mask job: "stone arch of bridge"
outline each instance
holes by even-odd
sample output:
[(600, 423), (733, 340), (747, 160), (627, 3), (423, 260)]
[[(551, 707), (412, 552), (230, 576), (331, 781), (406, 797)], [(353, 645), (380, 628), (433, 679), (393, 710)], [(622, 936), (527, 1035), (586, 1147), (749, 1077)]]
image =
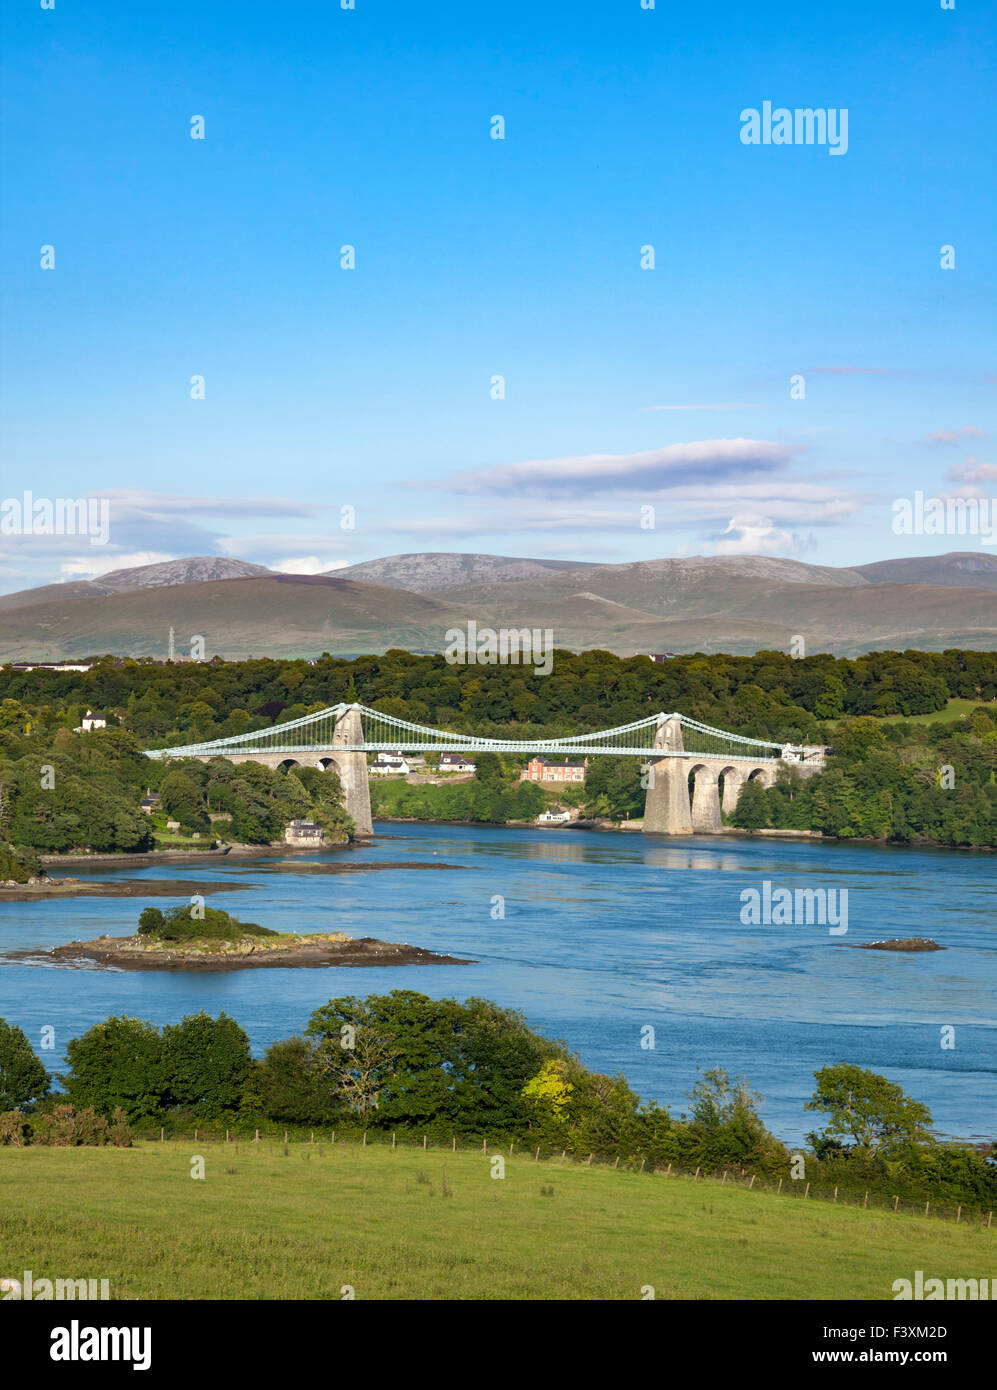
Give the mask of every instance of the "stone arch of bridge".
[(709, 833), (719, 831), (722, 827), (718, 771), (716, 763), (689, 761), (687, 784), (691, 789), (691, 820), (693, 833)]
[(720, 788), (721, 802), (721, 808), (724, 814), (731, 815), (735, 809), (740, 792), (746, 778), (744, 770), (733, 764), (726, 764), (718, 770), (718, 783)]

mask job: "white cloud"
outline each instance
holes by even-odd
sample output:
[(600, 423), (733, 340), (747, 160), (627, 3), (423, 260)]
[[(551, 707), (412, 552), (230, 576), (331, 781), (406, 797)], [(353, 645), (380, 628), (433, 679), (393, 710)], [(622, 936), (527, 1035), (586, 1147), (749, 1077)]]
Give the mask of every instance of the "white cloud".
[(165, 552), (143, 551), (126, 554), (117, 553), (96, 558), (93, 553), (71, 558), (60, 565), (60, 578), (63, 582), (81, 579), (91, 580), (116, 570), (166, 562), (179, 557)]
[(760, 554), (787, 557), (795, 557), (812, 546), (802, 541), (798, 536), (772, 525), (770, 518), (755, 516), (734, 516), (730, 521), (724, 533), (709, 544), (707, 552), (716, 555), (749, 555)]
[(351, 561), (340, 559), (322, 559), (316, 555), (295, 556), (279, 560), (273, 564), (272, 568), (281, 572), (291, 574), (313, 575), (348, 566)]

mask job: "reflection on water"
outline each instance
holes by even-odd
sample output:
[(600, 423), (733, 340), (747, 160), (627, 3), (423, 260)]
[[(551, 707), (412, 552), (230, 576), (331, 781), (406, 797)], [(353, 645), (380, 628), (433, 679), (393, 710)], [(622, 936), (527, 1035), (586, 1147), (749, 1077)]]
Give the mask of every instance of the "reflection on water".
[[(475, 958), (475, 966), (258, 971), (199, 976), (46, 969), (0, 962), (0, 1015), (23, 1026), (37, 1044), (41, 1026), (54, 1026), (58, 1047), (109, 1013), (127, 1013), (162, 1023), (200, 1009), (228, 1011), (247, 1027), (256, 1051), (303, 1028), (311, 1011), (332, 996), (407, 988), (441, 997), (479, 995), (525, 1011), (535, 1026), (566, 1041), (597, 1070), (624, 1073), (639, 1093), (681, 1110), (697, 1069), (722, 1064), (763, 1093), (766, 1121), (791, 1142), (815, 1126), (803, 1109), (817, 1066), (846, 1060), (882, 1072), (928, 1103), (941, 1130), (964, 1135), (997, 1132), (997, 1032), (992, 1021), (997, 962), (993, 858), (983, 855), (719, 837), (675, 842), (627, 834), (453, 826), (383, 826), (369, 849), (194, 866), (184, 872), (194, 892), (199, 878), (250, 886), (250, 890), (212, 895), (211, 904), (278, 930), (347, 931)], [(145, 898), (0, 904), (0, 952), (132, 931)], [(819, 926), (743, 926), (740, 892), (765, 880), (786, 888), (848, 888), (849, 932), (836, 938)], [(902, 955), (853, 949), (860, 942), (910, 934), (932, 936), (948, 948), (930, 955)], [(376, 872), (315, 873), (315, 866), (401, 865)], [(178, 878), (176, 866), (129, 871), (129, 877)], [(940, 1050), (941, 1026), (956, 1027), (956, 1049)], [(655, 1025), (656, 1049), (639, 1047), (643, 1024)], [(120, 870), (86, 877), (121, 877)]]

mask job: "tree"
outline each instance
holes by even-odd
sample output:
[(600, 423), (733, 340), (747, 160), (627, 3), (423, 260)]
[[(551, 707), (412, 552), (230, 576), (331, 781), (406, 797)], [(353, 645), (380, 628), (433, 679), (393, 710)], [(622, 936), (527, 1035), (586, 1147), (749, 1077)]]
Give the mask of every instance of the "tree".
[(164, 924), (163, 912), (159, 909), (154, 907), (149, 907), (140, 912), (138, 931), (140, 935), (158, 936), (161, 932)]
[(852, 1064), (842, 1063), (825, 1067), (815, 1073), (817, 1088), (805, 1106), (806, 1110), (827, 1112), (831, 1117), (823, 1134), (809, 1136), (816, 1144), (849, 1137), (857, 1150), (870, 1159), (880, 1153), (886, 1156), (905, 1145), (931, 1142), (931, 1114), (927, 1107), (907, 1096), (899, 1085), (881, 1076)]
[(256, 1069), (254, 1084), (263, 1113), (268, 1118), (279, 1122), (309, 1125), (328, 1125), (343, 1115), (344, 1107), (328, 1085), (315, 1044), (301, 1037), (293, 1037), (273, 1043)]
[(200, 789), (194, 779), (184, 771), (176, 770), (168, 773), (160, 785), (160, 795), (163, 808), (168, 815), (185, 825), (200, 826), (207, 823), (203, 809)]
[(21, 1108), (39, 1099), (48, 1092), (50, 1085), (50, 1076), (34, 1052), (24, 1032), (0, 1017), (0, 1113)]
[(757, 1109), (762, 1097), (750, 1091), (742, 1078), (731, 1078), (723, 1068), (708, 1069), (688, 1093), (691, 1101), (690, 1134), (697, 1157), (709, 1168), (732, 1162), (752, 1163), (770, 1166), (777, 1165), (785, 1159), (785, 1147), (765, 1128)]
[(193, 1114), (214, 1118), (239, 1107), (251, 1067), (248, 1036), (239, 1024), (223, 1012), (215, 1020), (203, 1011), (183, 1018), (179, 1024), (165, 1026), (162, 1031), (162, 1055), (167, 1090), (166, 1103)]
[(770, 798), (759, 779), (749, 779), (741, 786), (736, 807), (731, 817), (731, 823), (738, 828), (749, 829), (765, 828), (770, 825), (769, 806)]
[(98, 1024), (68, 1044), (66, 1054), (71, 1070), (60, 1078), (72, 1103), (81, 1107), (91, 1106), (101, 1115), (109, 1114), (119, 1105), (129, 1119), (151, 1118), (159, 1114), (167, 1089), (163, 1060), (162, 1037), (154, 1025), (134, 1018), (114, 1016)]
[(317, 1065), (332, 1084), (333, 1092), (362, 1123), (371, 1111), (378, 1109), (380, 1091), (393, 1072), (393, 1065), (400, 1053), (388, 1037), (374, 1029), (366, 1018), (351, 1032), (341, 1033), (339, 1037), (325, 1037), (318, 1045), (316, 1051)]

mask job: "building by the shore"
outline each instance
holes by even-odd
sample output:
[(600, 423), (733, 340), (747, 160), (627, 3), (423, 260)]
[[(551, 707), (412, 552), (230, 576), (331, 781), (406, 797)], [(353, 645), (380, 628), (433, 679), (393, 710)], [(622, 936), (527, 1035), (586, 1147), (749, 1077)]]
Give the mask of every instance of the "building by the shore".
[(520, 780), (540, 783), (557, 782), (567, 782), (584, 783), (587, 763), (583, 760), (558, 760), (537, 756), (531, 759), (520, 775)]

